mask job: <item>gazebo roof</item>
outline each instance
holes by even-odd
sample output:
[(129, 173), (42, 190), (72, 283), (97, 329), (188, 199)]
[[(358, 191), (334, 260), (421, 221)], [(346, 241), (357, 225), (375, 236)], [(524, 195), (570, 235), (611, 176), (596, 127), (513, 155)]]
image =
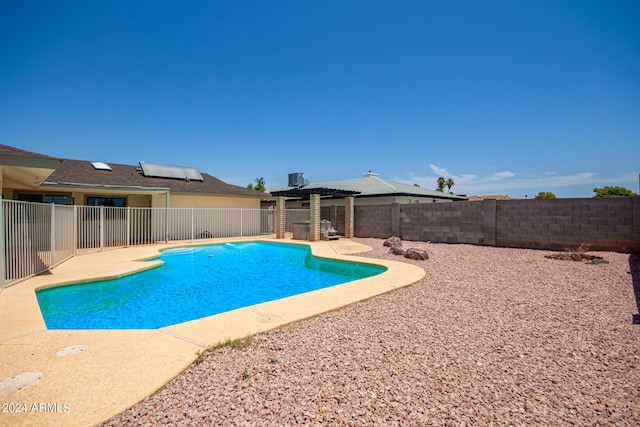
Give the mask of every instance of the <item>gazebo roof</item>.
[(310, 188), (298, 187), (300, 188), (292, 188), (287, 190), (277, 191), (273, 191), (269, 194), (273, 196), (281, 196), (304, 199), (304, 200), (309, 199), (312, 194), (318, 194), (322, 197), (331, 197), (335, 198), (340, 197), (350, 197), (361, 193), (358, 191), (346, 190), (322, 187)]

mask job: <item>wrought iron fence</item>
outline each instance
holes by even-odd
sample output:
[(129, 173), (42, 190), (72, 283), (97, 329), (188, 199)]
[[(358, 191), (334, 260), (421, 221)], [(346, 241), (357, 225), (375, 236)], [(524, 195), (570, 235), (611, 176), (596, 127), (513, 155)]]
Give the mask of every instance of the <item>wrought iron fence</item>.
[(75, 255), (101, 251), (108, 249), (168, 242), (193, 241), (215, 238), (234, 237), (245, 237), (274, 234), (275, 230), (275, 209), (155, 208), (71, 206), (3, 200), (0, 215), (0, 220), (3, 225), (3, 242), (0, 246), (4, 252), (4, 269), (0, 277), (0, 289), (43, 272)]

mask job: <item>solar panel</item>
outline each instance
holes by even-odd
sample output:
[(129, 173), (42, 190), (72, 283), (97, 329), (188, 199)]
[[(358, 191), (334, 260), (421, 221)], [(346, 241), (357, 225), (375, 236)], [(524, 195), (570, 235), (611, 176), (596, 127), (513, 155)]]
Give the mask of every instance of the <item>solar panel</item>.
[(106, 170), (111, 171), (112, 169), (109, 165), (103, 162), (91, 162), (92, 165), (94, 169), (99, 170)]
[(201, 175), (198, 168), (169, 165), (159, 164), (140, 161), (140, 166), (144, 175), (147, 177), (152, 177), (169, 178), (199, 181), (204, 181)]

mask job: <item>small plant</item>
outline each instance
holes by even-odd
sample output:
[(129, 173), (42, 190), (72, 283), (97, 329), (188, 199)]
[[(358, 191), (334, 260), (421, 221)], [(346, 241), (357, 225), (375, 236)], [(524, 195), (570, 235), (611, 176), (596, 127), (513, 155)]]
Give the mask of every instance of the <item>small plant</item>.
[(545, 255), (545, 258), (563, 260), (580, 261), (587, 260), (602, 259), (602, 257), (587, 254), (591, 246), (588, 242), (582, 242), (579, 246), (574, 249), (566, 249), (565, 251), (561, 252), (551, 255)]
[(204, 358), (206, 353), (206, 349), (204, 350), (199, 350), (195, 353), (197, 357), (196, 358), (194, 362), (195, 365), (199, 365), (200, 364), (204, 361)]
[(194, 362), (195, 365), (201, 364), (204, 360), (205, 357), (208, 352), (227, 347), (234, 349), (242, 349), (248, 347), (251, 343), (252, 337), (248, 336), (244, 338), (232, 340), (228, 339), (215, 345), (214, 345), (202, 350), (199, 350), (195, 353), (197, 357)]
[(570, 251), (571, 259), (575, 261), (580, 261), (584, 259), (590, 259), (586, 254), (589, 250), (591, 246), (590, 244), (586, 242), (582, 242), (579, 246), (572, 251)]
[(219, 343), (210, 348), (213, 350), (219, 349), (227, 347), (231, 347), (233, 349), (242, 349), (248, 347), (251, 343), (252, 337), (248, 336), (241, 339), (236, 339), (234, 340), (228, 339), (225, 341)]
[(242, 379), (245, 380), (249, 378), (250, 374), (248, 372), (248, 368), (245, 368), (242, 374)]

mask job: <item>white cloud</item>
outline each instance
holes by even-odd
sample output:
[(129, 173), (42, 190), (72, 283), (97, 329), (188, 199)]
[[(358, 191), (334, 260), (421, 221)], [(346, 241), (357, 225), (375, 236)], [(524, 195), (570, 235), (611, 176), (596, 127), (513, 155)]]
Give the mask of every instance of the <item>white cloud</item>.
[(433, 164), (429, 164), (429, 166), (434, 172), (440, 176), (447, 177), (452, 177), (452, 176), (448, 171), (447, 169), (441, 168)]
[(477, 176), (473, 174), (467, 174), (455, 175), (451, 173), (445, 168), (441, 168), (433, 164), (429, 164), (429, 166), (437, 175), (436, 179), (441, 176), (445, 178), (449, 178), (453, 179), (455, 183), (468, 182), (475, 180)]
[(479, 176), (467, 173), (457, 175), (449, 172), (447, 168), (440, 167), (433, 164), (428, 165), (436, 175), (432, 176), (417, 176), (409, 173), (409, 179), (395, 179), (409, 184), (417, 183), (424, 188), (436, 188), (436, 181), (439, 176), (453, 179), (455, 183), (453, 190), (457, 194), (479, 195), (512, 193), (522, 189), (522, 193), (529, 191), (550, 191), (561, 187), (584, 186), (622, 185), (637, 184), (638, 180), (638, 173), (629, 173), (613, 177), (604, 177), (592, 172), (586, 172), (567, 175), (561, 175), (556, 172), (543, 172), (536, 176), (515, 178), (516, 173), (511, 171), (504, 171), (485, 176)]
[(503, 171), (505, 172), (501, 172), (492, 174), (490, 178), (487, 179), (490, 181), (495, 181), (502, 180), (508, 178), (510, 178), (516, 175), (515, 173), (508, 171)]

